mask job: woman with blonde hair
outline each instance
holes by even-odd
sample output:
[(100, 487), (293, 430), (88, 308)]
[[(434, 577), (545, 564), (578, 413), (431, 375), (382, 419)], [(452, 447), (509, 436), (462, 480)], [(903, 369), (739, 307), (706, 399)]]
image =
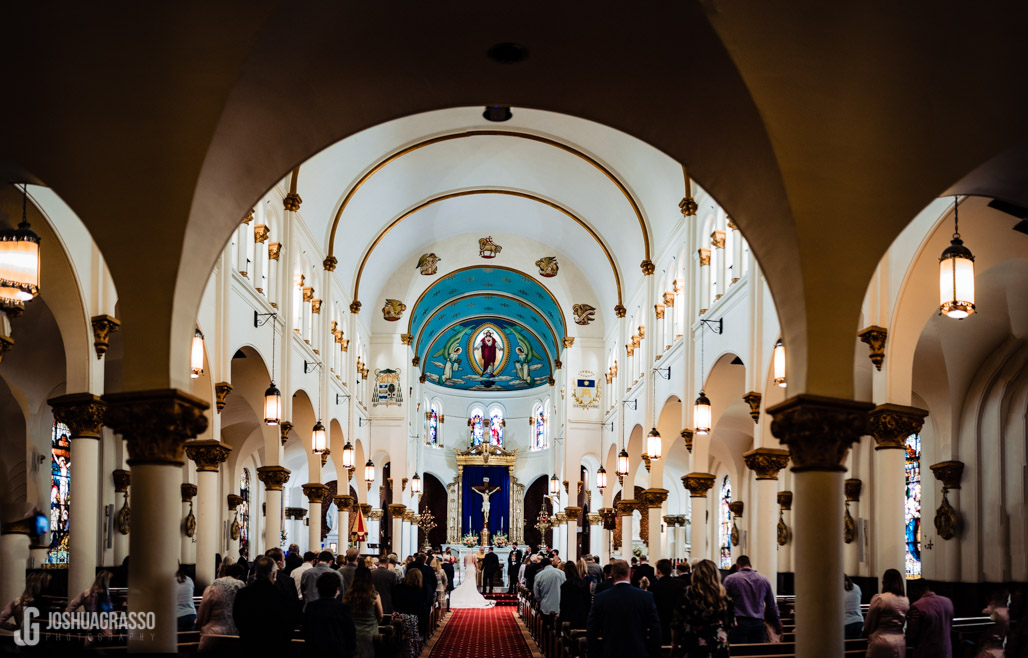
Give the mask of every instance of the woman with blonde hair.
[(441, 561), (437, 558), (433, 558), (430, 566), (435, 572), (437, 580), (436, 593), (436, 598), (441, 608), (445, 608), (445, 600), (448, 587), (448, 579), (446, 573), (442, 568)]
[(735, 623), (733, 603), (722, 584), (718, 567), (711, 560), (701, 560), (693, 568), (690, 585), (685, 591), (675, 612), (671, 627), (672, 633), (673, 655), (694, 658), (729, 658), (728, 631)]

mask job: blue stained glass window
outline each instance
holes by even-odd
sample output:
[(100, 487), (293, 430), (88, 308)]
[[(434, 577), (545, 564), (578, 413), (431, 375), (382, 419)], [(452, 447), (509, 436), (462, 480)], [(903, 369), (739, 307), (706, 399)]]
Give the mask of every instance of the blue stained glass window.
[(504, 419), (502, 409), (492, 409), (490, 421), (490, 444), (502, 447), (503, 445)]
[(437, 445), (438, 437), (438, 420), (439, 416), (437, 406), (433, 403), (429, 412), (428, 433), (428, 443), (431, 445)]
[(720, 498), (720, 514), (719, 535), (720, 557), (719, 567), (723, 569), (731, 569), (731, 545), (732, 515), (729, 505), (731, 502), (731, 484), (727, 474), (724, 478)]
[(906, 458), (905, 463), (906, 496), (905, 503), (905, 540), (906, 544), (905, 559), (906, 574), (907, 578), (920, 578), (922, 573), (921, 554), (921, 443), (919, 435), (913, 434), (907, 437), (905, 445)]
[(239, 517), (240, 531), (239, 535), (240, 549), (240, 555), (245, 555), (249, 556), (250, 532), (249, 532), (251, 487), (250, 474), (248, 469), (244, 468), (241, 475), (240, 484), (240, 496), (243, 502), (238, 505), (237, 509)]
[(472, 446), (477, 446), (481, 445), (484, 436), (483, 421), (483, 411), (480, 409), (475, 409), (472, 412), (469, 422)]
[(65, 424), (54, 422), (52, 427), (51, 444), (51, 491), (50, 514), (50, 542), (45, 563), (55, 565), (67, 565), (69, 561), (68, 547), (70, 524), (70, 468), (71, 464), (70, 443), (70, 430)]
[(545, 418), (542, 406), (538, 406), (535, 413), (534, 438), (534, 449), (542, 449), (546, 447), (545, 432)]

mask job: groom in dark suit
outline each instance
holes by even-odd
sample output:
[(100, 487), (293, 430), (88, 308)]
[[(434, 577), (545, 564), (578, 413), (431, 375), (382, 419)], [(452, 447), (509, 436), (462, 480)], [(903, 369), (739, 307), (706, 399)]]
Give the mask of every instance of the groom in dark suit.
[(519, 550), (517, 544), (513, 544), (507, 559), (508, 583), (508, 593), (513, 595), (516, 591), (517, 581), (523, 552)]
[(483, 573), (483, 593), (493, 594), (493, 581), (496, 573), (500, 567), (498, 557), (494, 552), (493, 547), (490, 547), (488, 552), (483, 559), (482, 569)]
[(587, 653), (590, 658), (619, 658), (625, 656), (640, 658), (659, 658), (661, 654), (661, 626), (653, 594), (630, 585), (630, 569), (627, 562), (619, 560), (611, 563), (611, 574), (614, 585), (595, 596), (587, 620)]

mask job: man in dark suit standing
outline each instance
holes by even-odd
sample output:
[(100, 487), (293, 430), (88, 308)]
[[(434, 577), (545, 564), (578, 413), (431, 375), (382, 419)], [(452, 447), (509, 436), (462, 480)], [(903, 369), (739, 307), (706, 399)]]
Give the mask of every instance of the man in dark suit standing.
[(518, 575), (522, 559), (522, 551), (518, 549), (517, 544), (513, 544), (507, 559), (508, 585), (508, 594), (514, 594), (516, 590)]
[(631, 586), (629, 564), (623, 560), (612, 562), (611, 569), (614, 586), (596, 595), (588, 617), (587, 626), (588, 655), (592, 658), (621, 658), (628, 656), (643, 658), (661, 658), (660, 632), (660, 622), (652, 593)]
[(639, 559), (639, 563), (632, 572), (631, 583), (634, 586), (639, 587), (642, 578), (646, 577), (651, 585), (655, 579), (655, 573), (653, 567), (648, 564), (648, 559), (646, 555), (642, 555)]
[(671, 624), (674, 611), (678, 604), (687, 584), (682, 579), (671, 576), (674, 570), (671, 560), (663, 559), (656, 562), (656, 569), (657, 579), (651, 583), (649, 590), (653, 594), (661, 625), (661, 645), (671, 645)]
[(500, 568), (498, 557), (494, 552), (494, 548), (490, 546), (486, 555), (483, 559), (483, 593), (493, 594), (493, 582), (496, 574)]
[(436, 597), (437, 577), (434, 570), (426, 562), (426, 555), (420, 552), (415, 559), (415, 565), (422, 573), (423, 584), (426, 600), (426, 605), (429, 611), (432, 607)]
[(275, 586), (278, 568), (275, 562), (270, 556), (259, 556), (254, 563), (254, 582), (239, 590), (233, 603), (233, 618), (239, 633), (242, 655), (287, 655), (294, 630), (300, 618), (294, 588), (291, 600)]

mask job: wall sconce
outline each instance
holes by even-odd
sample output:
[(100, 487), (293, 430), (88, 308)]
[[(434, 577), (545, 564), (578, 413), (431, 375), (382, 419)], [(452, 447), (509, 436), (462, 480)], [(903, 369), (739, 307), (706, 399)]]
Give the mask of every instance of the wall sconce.
[(667, 380), (671, 380), (670, 379), (671, 366), (670, 365), (663, 368), (655, 368), (654, 372), (661, 377)]
[(633, 410), (637, 410), (638, 400), (633, 398), (632, 400), (628, 400), (624, 401), (624, 406), (630, 408)]

